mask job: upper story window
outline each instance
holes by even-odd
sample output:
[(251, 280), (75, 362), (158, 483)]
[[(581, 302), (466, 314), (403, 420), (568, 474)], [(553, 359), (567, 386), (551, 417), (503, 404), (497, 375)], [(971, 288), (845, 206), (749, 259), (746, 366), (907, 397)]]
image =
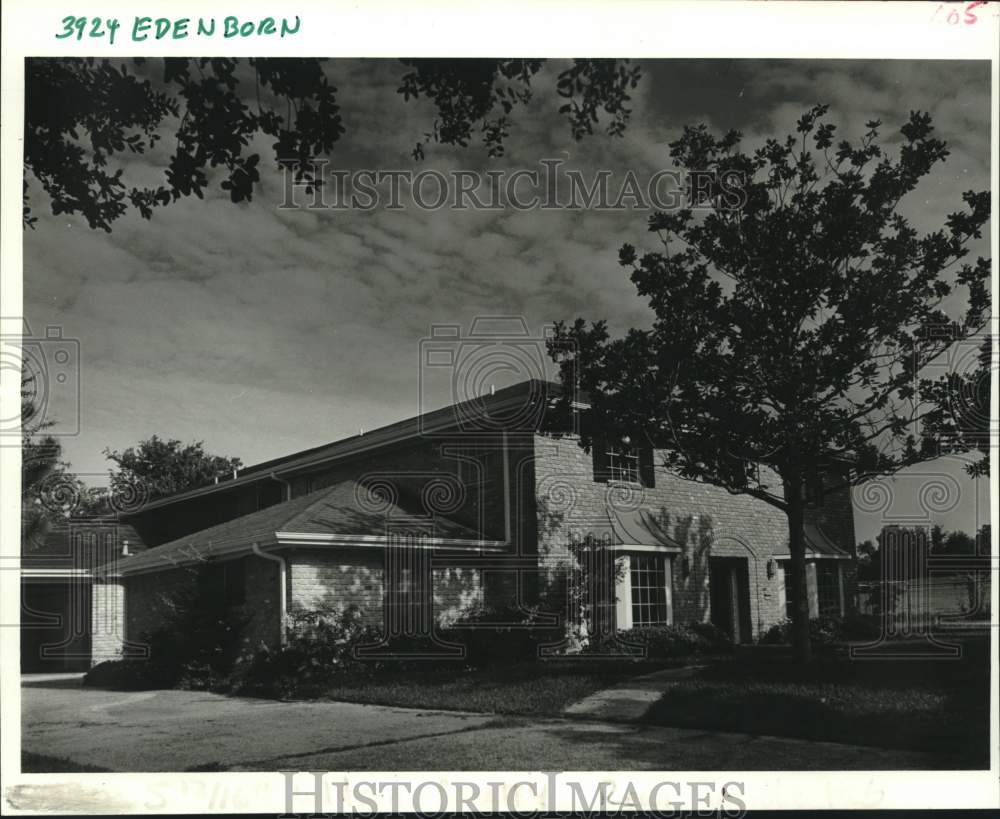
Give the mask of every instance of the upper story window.
[(639, 458), (638, 452), (629, 447), (623, 445), (616, 447), (609, 446), (605, 450), (605, 460), (606, 468), (609, 479), (636, 483), (640, 483)]
[(638, 484), (651, 488), (654, 484), (653, 459), (652, 449), (634, 446), (624, 442), (612, 442), (596, 440), (593, 445), (594, 480), (599, 482), (616, 481)]

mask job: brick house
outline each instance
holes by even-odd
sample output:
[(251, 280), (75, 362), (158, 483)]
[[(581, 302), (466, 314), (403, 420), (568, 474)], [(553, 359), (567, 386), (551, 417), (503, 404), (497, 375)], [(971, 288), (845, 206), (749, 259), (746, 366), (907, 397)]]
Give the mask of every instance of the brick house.
[[(144, 504), (125, 519), (148, 549), (112, 560), (93, 578), (92, 662), (97, 662), (139, 645), (143, 634), (161, 622), (164, 593), (192, 581), (192, 571), (211, 572), (227, 602), (246, 606), (254, 614), (244, 637), (252, 644), (279, 645), (290, 612), (357, 604), (368, 621), (386, 624), (412, 604), (417, 625), (448, 621), (470, 605), (514, 606), (534, 603), (558, 617), (575, 617), (565, 604), (578, 580), (578, 549), (582, 543), (607, 567), (598, 578), (612, 628), (709, 620), (746, 643), (786, 616), (785, 564), (789, 556), (785, 515), (760, 500), (682, 479), (661, 464), (656, 452), (601, 445), (586, 453), (573, 432), (551, 430), (551, 397), (557, 385), (535, 380), (317, 448), (252, 466), (215, 483)], [(849, 491), (839, 490), (808, 506), (808, 582), (811, 614), (841, 614), (852, 599), (854, 527)]]
[(144, 546), (136, 531), (125, 522), (112, 515), (102, 518), (68, 519), (22, 545), (20, 560), (21, 605), (20, 610), (20, 651), (22, 672), (66, 672), (86, 670), (91, 664), (92, 623), (95, 618), (92, 608), (93, 580), (102, 567), (125, 552), (133, 554), (143, 551)]

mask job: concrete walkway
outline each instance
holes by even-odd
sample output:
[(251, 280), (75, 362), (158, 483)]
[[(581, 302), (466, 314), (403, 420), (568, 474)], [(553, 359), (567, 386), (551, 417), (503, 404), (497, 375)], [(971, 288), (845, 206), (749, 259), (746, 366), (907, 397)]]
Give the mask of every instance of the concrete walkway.
[(330, 702), (284, 702), (230, 697), (191, 691), (116, 692), (82, 687), (78, 675), (45, 679), (24, 677), (22, 691), (22, 749), (65, 762), (69, 768), (82, 765), (123, 772), (324, 770), (331, 771), (632, 770), (905, 770), (937, 768), (941, 761), (930, 755), (831, 743), (585, 719), (498, 717), (493, 715)]
[(685, 667), (666, 669), (631, 679), (621, 685), (596, 692), (566, 708), (564, 713), (568, 716), (579, 717), (616, 722), (635, 722), (640, 720), (652, 704), (660, 699), (663, 693), (674, 681), (692, 678), (706, 665), (691, 665)]

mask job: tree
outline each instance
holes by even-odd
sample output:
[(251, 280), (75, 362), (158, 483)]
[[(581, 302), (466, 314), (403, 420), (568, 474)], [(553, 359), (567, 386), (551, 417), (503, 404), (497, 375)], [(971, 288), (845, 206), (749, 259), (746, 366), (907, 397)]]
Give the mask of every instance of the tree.
[(977, 451), (982, 454), (977, 460), (966, 465), (966, 472), (973, 478), (988, 477), (990, 472), (989, 451), (991, 444), (990, 412), (993, 336), (986, 335), (980, 346), (975, 369), (970, 372), (952, 371), (926, 388), (924, 397), (936, 404), (938, 411), (926, 420), (927, 433), (935, 436), (947, 451)]
[(58, 439), (41, 431), (55, 425), (53, 419), (44, 419), (38, 406), (36, 390), (38, 377), (26, 366), (22, 368), (21, 387), (21, 528), (22, 548), (28, 551), (42, 548), (49, 533), (54, 527), (68, 518), (83, 513), (95, 499), (95, 490), (87, 487), (74, 475), (69, 472), (70, 464), (62, 459), (62, 449)]
[(164, 440), (154, 436), (122, 451), (104, 450), (104, 455), (118, 467), (110, 471), (112, 495), (128, 499), (131, 506), (138, 496), (150, 500), (207, 484), (218, 477), (230, 475), (243, 466), (239, 458), (211, 455), (205, 452), (202, 441), (186, 444), (176, 439)]
[[(38, 58), (26, 61), (24, 225), (35, 227), (30, 205), (29, 174), (38, 181), (50, 201), (53, 213), (81, 213), (91, 227), (110, 232), (112, 223), (133, 207), (148, 220), (155, 210), (192, 195), (203, 198), (210, 167), (225, 169), (221, 186), (235, 203), (251, 199), (260, 177), (260, 155), (247, 148), (257, 134), (272, 138), (275, 161), (308, 186), (323, 184), (312, 168), (315, 157), (330, 154), (345, 131), (334, 85), (327, 76), (325, 59), (277, 58), (164, 58), (159, 72), (157, 61), (140, 58), (114, 63), (107, 59)], [(426, 143), (467, 146), (477, 126), (489, 156), (502, 155), (513, 109), (531, 99), (531, 80), (541, 69), (545, 60), (506, 59), (401, 60), (405, 72), (398, 90), (404, 101), (426, 96), (433, 102), (438, 116), (413, 151), (415, 160), (423, 157)], [(557, 92), (565, 101), (559, 111), (568, 118), (575, 140), (593, 133), (602, 113), (609, 118), (607, 133), (620, 137), (629, 121), (628, 90), (636, 88), (642, 73), (625, 60), (577, 60), (557, 78)], [(164, 136), (174, 149), (160, 186), (132, 187), (123, 177), (123, 158), (148, 153)]]
[(944, 547), (945, 534), (943, 528), (939, 525), (933, 525), (930, 530), (930, 551), (937, 552)]
[[(801, 662), (810, 658), (805, 571), (804, 490), (821, 480), (830, 491), (939, 455), (938, 440), (912, 432), (919, 419), (940, 419), (940, 408), (919, 400), (917, 384), (926, 365), (957, 342), (974, 334), (988, 321), (988, 259), (963, 265), (950, 281), (944, 273), (967, 253), (966, 242), (979, 236), (989, 214), (989, 193), (965, 192), (965, 210), (948, 215), (941, 229), (921, 237), (898, 211), (900, 200), (949, 153), (945, 143), (933, 137), (930, 115), (914, 111), (902, 128), (898, 158), (885, 156), (879, 144), (879, 121), (868, 122), (862, 139), (834, 144), (835, 125), (824, 122), (827, 106), (815, 106), (798, 120), (797, 133), (745, 151), (738, 131), (715, 137), (703, 126), (687, 127), (669, 149), (677, 167), (715, 171), (714, 180), (700, 190), (688, 188), (688, 208), (650, 216), (648, 229), (659, 237), (662, 248), (641, 255), (628, 243), (620, 249), (620, 261), (655, 314), (651, 329), (633, 329), (613, 340), (604, 321), (558, 323), (548, 353), (558, 363), (566, 401), (579, 389), (589, 392), (593, 426), (666, 451), (665, 462), (683, 476), (761, 499), (787, 514), (791, 562), (791, 592), (794, 650)], [(939, 305), (958, 288), (967, 300), (964, 315), (953, 320)]]

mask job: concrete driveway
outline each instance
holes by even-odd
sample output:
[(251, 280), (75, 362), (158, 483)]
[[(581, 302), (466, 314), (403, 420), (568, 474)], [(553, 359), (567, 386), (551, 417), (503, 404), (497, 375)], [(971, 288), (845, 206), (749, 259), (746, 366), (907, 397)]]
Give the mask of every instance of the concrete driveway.
[(268, 770), (287, 769), (345, 771), (380, 770), (822, 770), (927, 769), (940, 764), (936, 758), (922, 754), (839, 744), (577, 719), (506, 718), (489, 715), (328, 702), (275, 702), (184, 691), (119, 692), (82, 688), (79, 676), (40, 677), (24, 676), (22, 687), (22, 746), (25, 751), (115, 771)]

